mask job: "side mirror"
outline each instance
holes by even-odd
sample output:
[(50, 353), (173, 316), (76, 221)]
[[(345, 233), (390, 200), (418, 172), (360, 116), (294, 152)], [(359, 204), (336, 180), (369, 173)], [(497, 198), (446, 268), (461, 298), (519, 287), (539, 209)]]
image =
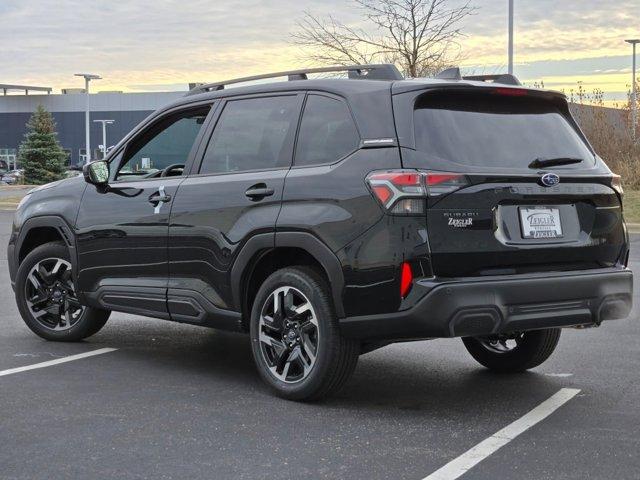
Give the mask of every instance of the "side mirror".
[(99, 161), (94, 161), (88, 164), (84, 165), (83, 170), (83, 174), (86, 182), (98, 186), (106, 186), (108, 182), (109, 178), (109, 166), (108, 162), (101, 160), (97, 160)]

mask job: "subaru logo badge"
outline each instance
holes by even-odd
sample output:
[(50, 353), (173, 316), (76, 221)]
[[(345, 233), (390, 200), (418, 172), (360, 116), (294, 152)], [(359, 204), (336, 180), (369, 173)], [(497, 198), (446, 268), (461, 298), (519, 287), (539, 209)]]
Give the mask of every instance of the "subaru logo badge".
[(541, 177), (541, 182), (544, 186), (548, 187), (552, 187), (557, 185), (560, 181), (560, 177), (556, 174), (552, 173), (547, 173)]

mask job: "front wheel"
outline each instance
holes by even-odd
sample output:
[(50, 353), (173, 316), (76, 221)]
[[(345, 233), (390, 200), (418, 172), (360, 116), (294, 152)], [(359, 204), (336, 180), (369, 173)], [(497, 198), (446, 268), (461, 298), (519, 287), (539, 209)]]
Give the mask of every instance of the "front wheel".
[(313, 269), (301, 266), (282, 269), (272, 274), (259, 289), (253, 304), (250, 328), (254, 359), (261, 377), (279, 396), (293, 400), (316, 400), (337, 391), (347, 380), (355, 368), (359, 353), (359, 346), (357, 342), (345, 338), (341, 335), (327, 283), (321, 275)]
[(21, 263), (16, 276), (15, 294), (19, 311), (27, 326), (40, 337), (55, 341), (78, 341), (97, 333), (105, 324), (111, 312), (90, 308), (79, 303), (73, 279), (71, 260), (68, 248), (63, 243), (53, 242), (39, 246), (29, 253)]
[(531, 331), (508, 335), (501, 335), (486, 337), (467, 337), (462, 339), (466, 348), (473, 358), (488, 369), (503, 373), (512, 373), (521, 372), (538, 366), (548, 359), (558, 345), (561, 329), (555, 328)]

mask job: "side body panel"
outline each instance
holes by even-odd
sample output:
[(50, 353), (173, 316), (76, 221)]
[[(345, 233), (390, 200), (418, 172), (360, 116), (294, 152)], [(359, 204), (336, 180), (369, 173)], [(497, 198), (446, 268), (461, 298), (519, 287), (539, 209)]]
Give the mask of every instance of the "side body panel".
[(179, 185), (183, 180), (180, 176), (148, 180), (121, 182), (102, 193), (96, 187), (90, 186), (83, 197), (76, 224), (78, 287), (90, 305), (168, 318), (165, 298), (168, 274), (167, 242), (171, 201), (157, 207), (149, 202), (149, 197), (158, 194), (160, 187), (164, 187), (164, 192), (174, 199)]
[[(285, 178), (290, 167), (296, 128), (303, 99), (302, 93), (281, 92), (277, 95), (262, 95), (224, 99), (208, 128), (189, 175), (180, 187), (172, 209), (171, 224), (169, 230), (169, 265), (168, 306), (172, 319), (236, 331), (241, 328), (240, 304), (234, 296), (240, 288), (232, 280), (232, 270), (240, 252), (250, 239), (260, 237), (261, 250), (273, 248), (276, 222), (280, 210)], [(279, 97), (293, 99), (293, 115), (280, 152), (282, 166), (260, 170), (217, 173), (201, 173), (209, 141), (215, 149), (215, 135), (224, 119), (227, 106), (239, 102)], [(266, 196), (255, 195), (256, 191), (267, 191)], [(231, 145), (235, 137), (227, 137)]]
[(69, 246), (73, 258), (75, 258), (75, 238), (72, 232), (82, 195), (87, 186), (83, 178), (76, 177), (38, 188), (27, 196), (23, 201), (21, 207), (15, 213), (8, 245), (8, 261), (10, 278), (13, 285), (21, 257), (21, 248), (31, 229), (42, 227), (52, 227), (58, 230)]
[[(88, 186), (82, 199), (75, 226), (78, 255), (77, 263), (79, 296), (83, 297), (86, 303), (96, 307), (170, 319), (166, 299), (168, 276), (168, 240), (170, 212), (180, 184), (184, 181), (185, 176), (138, 178), (125, 177), (119, 181), (115, 178), (120, 164), (130, 144), (135, 146), (136, 140), (153, 141), (155, 136), (145, 140), (144, 135), (174, 116), (199, 108), (211, 107), (211, 102), (191, 102), (184, 105), (159, 111), (137, 127), (134, 134), (129, 136), (110, 157), (110, 184), (106, 187)], [(203, 137), (203, 133), (215, 110), (214, 104), (193, 139), (180, 147), (188, 149), (184, 154), (185, 171), (188, 171)], [(162, 129), (171, 128), (172, 122)], [(154, 135), (163, 134), (161, 130)]]
[(345, 284), (340, 299), (346, 315), (382, 310), (387, 312), (397, 308), (399, 297), (396, 284), (405, 248), (404, 237), (418, 238), (418, 226), (406, 218), (396, 219), (386, 216), (368, 188), (365, 179), (371, 171), (397, 168), (401, 167), (398, 147), (372, 149), (361, 149), (337, 164), (322, 166), (292, 168), (287, 177), (281, 212), (277, 224), (277, 232), (308, 232), (330, 249), (338, 258), (342, 266)]
[[(273, 234), (280, 206), (286, 170), (276, 170), (265, 172), (251, 172), (226, 175), (207, 175), (188, 178), (180, 187), (173, 208), (169, 233), (169, 304), (173, 319), (197, 323), (201, 322), (222, 328), (235, 329), (239, 327), (239, 315), (228, 315), (231, 311), (240, 309), (233, 300), (231, 278), (231, 269), (242, 248), (250, 238), (262, 234), (270, 234), (269, 248), (274, 246)], [(264, 183), (274, 190), (274, 195), (253, 203), (244, 192), (257, 183)], [(213, 315), (200, 315), (209, 310)]]

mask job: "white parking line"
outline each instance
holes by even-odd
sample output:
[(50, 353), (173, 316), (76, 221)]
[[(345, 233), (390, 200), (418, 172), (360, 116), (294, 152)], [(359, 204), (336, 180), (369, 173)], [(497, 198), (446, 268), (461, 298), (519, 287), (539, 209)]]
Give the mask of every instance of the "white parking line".
[(422, 480), (455, 480), (479, 463), (531, 427), (543, 420), (579, 393), (579, 389), (564, 388), (520, 418), (472, 448)]
[(111, 352), (117, 350), (116, 348), (103, 348), (79, 354), (60, 358), (35, 364), (0, 371), (0, 377), (17, 373), (48, 367), (85, 358)]

